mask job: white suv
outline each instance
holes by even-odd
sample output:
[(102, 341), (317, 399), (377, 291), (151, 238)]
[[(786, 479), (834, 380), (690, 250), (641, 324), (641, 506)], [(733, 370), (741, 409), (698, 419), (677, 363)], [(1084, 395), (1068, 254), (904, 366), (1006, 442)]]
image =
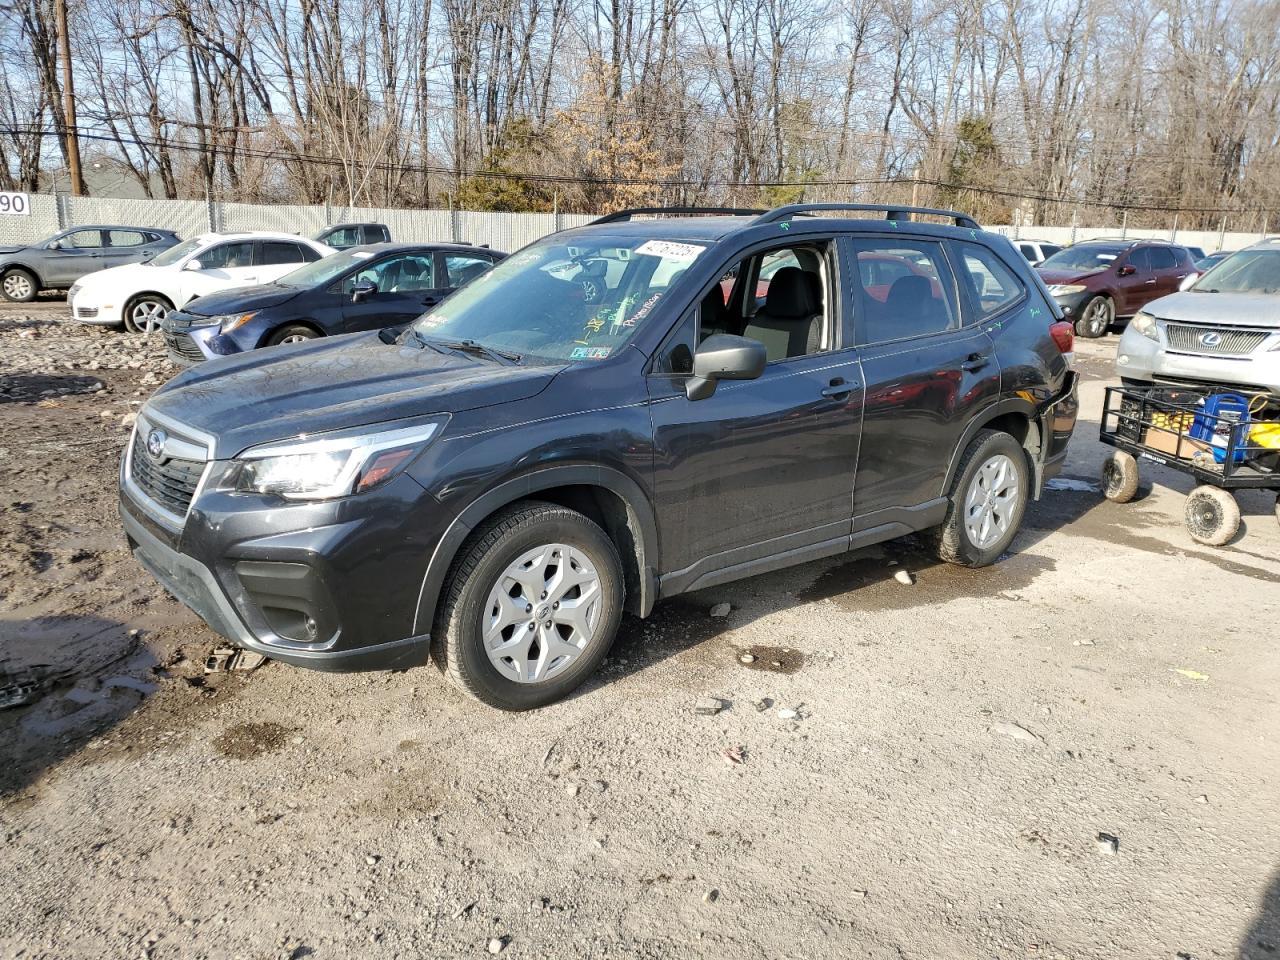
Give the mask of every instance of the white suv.
[(131, 332), (142, 332), (158, 324), (168, 312), (197, 297), (234, 287), (268, 283), (308, 262), (316, 261), (335, 251), (329, 246), (300, 236), (270, 232), (207, 233), (178, 244), (146, 262), (117, 267), (88, 274), (72, 286), (67, 297), (72, 317), (83, 324), (124, 326)]
[(1243, 392), (1267, 393), (1280, 400), (1280, 238), (1273, 238), (1235, 253), (1198, 278), (1189, 289), (1150, 302), (1134, 317), (1125, 330), (1118, 347), (1117, 370), (1126, 385), (1236, 386)]

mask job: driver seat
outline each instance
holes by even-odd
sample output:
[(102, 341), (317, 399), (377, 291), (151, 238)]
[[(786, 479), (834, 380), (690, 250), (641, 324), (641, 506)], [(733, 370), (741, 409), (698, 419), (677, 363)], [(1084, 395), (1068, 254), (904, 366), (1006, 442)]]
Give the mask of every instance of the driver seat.
[(744, 336), (761, 342), (765, 347), (768, 362), (815, 353), (821, 348), (823, 320), (822, 286), (820, 276), (796, 267), (783, 267), (771, 279), (764, 306), (750, 320), (744, 330)]

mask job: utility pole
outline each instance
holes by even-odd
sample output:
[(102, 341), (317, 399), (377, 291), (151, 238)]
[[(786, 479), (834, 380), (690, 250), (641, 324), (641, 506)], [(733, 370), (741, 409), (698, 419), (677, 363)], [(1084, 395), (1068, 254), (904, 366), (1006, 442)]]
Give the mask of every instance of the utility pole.
[(66, 0), (55, 0), (56, 24), (58, 32), (59, 54), (62, 61), (65, 135), (65, 147), (69, 175), (71, 182), (71, 191), (74, 196), (83, 196), (86, 192), (81, 170), (75, 107), (75, 100), (66, 6)]

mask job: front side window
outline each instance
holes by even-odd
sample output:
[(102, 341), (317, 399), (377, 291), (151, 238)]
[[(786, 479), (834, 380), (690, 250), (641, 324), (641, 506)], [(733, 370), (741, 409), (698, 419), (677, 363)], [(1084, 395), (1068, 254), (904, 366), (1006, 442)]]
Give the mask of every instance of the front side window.
[(447, 277), (447, 283), (443, 286), (454, 287), (459, 287), (488, 271), (492, 266), (492, 261), (486, 258), (467, 255), (449, 255), (444, 258)]
[(253, 263), (253, 241), (243, 241), (219, 244), (199, 253), (198, 259), (203, 269), (228, 269), (244, 267), (251, 267)]
[(95, 230), (83, 230), (74, 232), (62, 238), (59, 244), (64, 248), (91, 249), (99, 248), (103, 245), (101, 231)]
[(956, 310), (953, 301), (951, 275), (939, 244), (931, 241), (855, 238), (852, 244), (858, 268), (857, 277), (860, 309), (857, 316), (858, 344), (868, 344), (891, 341), (941, 332), (958, 326)]
[(1152, 268), (1156, 270), (1164, 270), (1176, 268), (1178, 264), (1177, 258), (1171, 249), (1166, 247), (1151, 247), (1147, 248)]
[(330, 246), (341, 249), (360, 244), (359, 228), (349, 227), (334, 231), (324, 238), (323, 242)]
[(1127, 258), (1127, 264), (1135, 269), (1139, 273), (1149, 272), (1152, 268), (1151, 252), (1150, 248), (1140, 247), (1133, 250)]
[(402, 255), (383, 259), (357, 271), (346, 278), (342, 288), (344, 293), (351, 294), (357, 283), (373, 283), (379, 293), (401, 293), (431, 290), (435, 288), (434, 279), (433, 256), (429, 253), (414, 255)]
[(1023, 285), (1007, 266), (990, 250), (978, 244), (962, 242), (957, 244), (963, 268), (960, 279), (967, 285), (973, 300), (978, 306), (982, 317), (986, 317), (998, 312), (1021, 298), (1024, 293)]
[(436, 309), (420, 318), (406, 335), (451, 340), (474, 340), (482, 346), (547, 361), (599, 361), (620, 350), (652, 315), (670, 289), (673, 274), (692, 265), (706, 250), (705, 243), (620, 236), (583, 239), (547, 238), (506, 259), (459, 290)]

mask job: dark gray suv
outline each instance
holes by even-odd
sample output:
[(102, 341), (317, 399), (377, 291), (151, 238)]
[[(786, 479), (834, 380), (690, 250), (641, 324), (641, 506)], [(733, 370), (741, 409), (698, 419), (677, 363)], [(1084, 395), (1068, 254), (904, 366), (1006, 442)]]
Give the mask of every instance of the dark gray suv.
[(0, 294), (12, 302), (32, 301), (40, 291), (68, 289), (85, 274), (117, 266), (148, 260), (181, 241), (172, 231), (155, 228), (93, 225), (70, 228), (40, 242), (26, 246), (0, 247)]
[(887, 209), (811, 204), (754, 212), (691, 209), (625, 212), (547, 237), (511, 257), (399, 331), (384, 330), (270, 348), (193, 367), (164, 386), (144, 405), (122, 462), (120, 512), (135, 555), (168, 589), (232, 642), (292, 664), (330, 670), (402, 668), (434, 659), (460, 687), (497, 708), (524, 709), (552, 702), (581, 684), (608, 653), (623, 610), (644, 617), (663, 598), (924, 530), (944, 559), (968, 566), (989, 565), (1011, 544), (1026, 506), (1064, 459), (1077, 412), (1070, 326), (1016, 248), (961, 214), (934, 210), (952, 225), (915, 222), (898, 207), (885, 219), (828, 216)]

